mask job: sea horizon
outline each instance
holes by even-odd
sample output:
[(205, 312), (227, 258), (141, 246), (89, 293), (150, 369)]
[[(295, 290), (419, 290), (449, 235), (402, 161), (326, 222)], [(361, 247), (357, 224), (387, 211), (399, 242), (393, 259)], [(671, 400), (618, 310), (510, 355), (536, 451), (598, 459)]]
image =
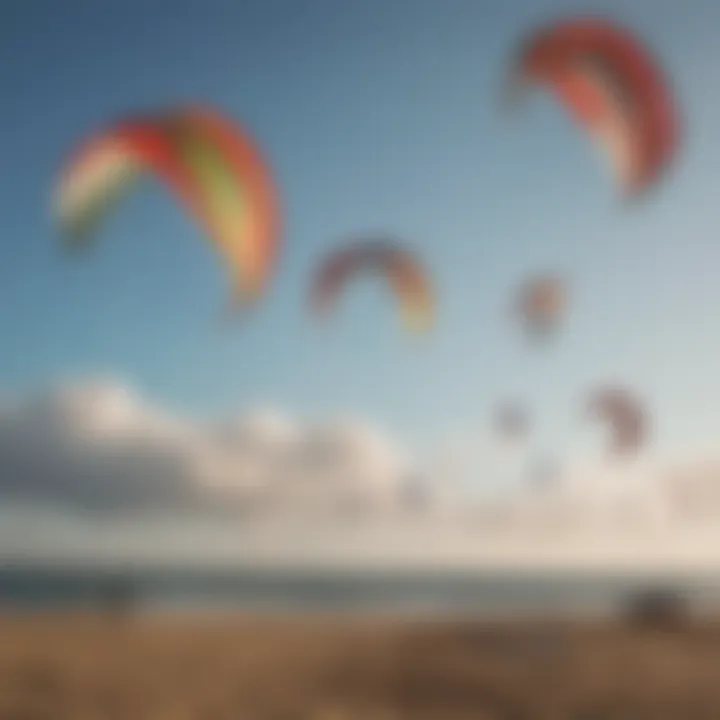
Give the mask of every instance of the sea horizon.
[(720, 572), (701, 573), (556, 570), (399, 568), (314, 568), (249, 566), (150, 566), (118, 561), (112, 564), (66, 563), (4, 559), (0, 565), (0, 611), (29, 611), (101, 609), (119, 601), (140, 611), (241, 611), (279, 613), (392, 613), (488, 616), (542, 614), (606, 614), (615, 612), (629, 596), (649, 589), (665, 588), (684, 596), (695, 608), (709, 613), (720, 609)]

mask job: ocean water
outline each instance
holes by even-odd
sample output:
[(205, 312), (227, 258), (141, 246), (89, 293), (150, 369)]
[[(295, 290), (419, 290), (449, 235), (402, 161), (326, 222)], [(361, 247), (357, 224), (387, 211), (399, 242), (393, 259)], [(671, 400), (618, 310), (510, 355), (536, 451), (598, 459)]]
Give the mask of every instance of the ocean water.
[(124, 568), (83, 568), (15, 565), (0, 566), (0, 610), (26, 611), (99, 609), (121, 605), (151, 612), (172, 611), (244, 610), (277, 613), (312, 612), (463, 614), (468, 615), (602, 613), (612, 612), (629, 594), (650, 587), (670, 587), (682, 593), (692, 605), (706, 611), (720, 610), (720, 576), (669, 578), (567, 573), (433, 572), (349, 572), (245, 569), (229, 570), (190, 569), (184, 570)]

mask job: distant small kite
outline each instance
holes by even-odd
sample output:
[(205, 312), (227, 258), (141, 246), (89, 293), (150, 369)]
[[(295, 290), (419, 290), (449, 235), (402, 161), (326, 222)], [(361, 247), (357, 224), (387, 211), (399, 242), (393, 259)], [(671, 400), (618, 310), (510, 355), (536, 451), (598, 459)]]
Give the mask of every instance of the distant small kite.
[(642, 403), (628, 390), (617, 387), (603, 387), (592, 392), (587, 400), (586, 409), (590, 416), (604, 421), (609, 425), (611, 432), (610, 450), (617, 455), (625, 455), (638, 451), (646, 442), (649, 432), (649, 421)]
[(352, 279), (364, 273), (380, 274), (391, 286), (399, 302), (405, 326), (414, 331), (425, 331), (432, 327), (434, 321), (435, 297), (429, 276), (416, 256), (395, 240), (367, 239), (352, 242), (330, 253), (321, 263), (316, 273), (311, 289), (311, 305), (316, 316), (327, 315), (334, 307), (347, 283)]
[(520, 404), (516, 403), (507, 402), (496, 408), (493, 419), (495, 429), (498, 435), (503, 438), (515, 441), (524, 440), (527, 436), (530, 429), (530, 419), (528, 413)]
[(512, 308), (526, 332), (532, 337), (547, 337), (554, 334), (558, 330), (565, 315), (567, 306), (567, 284), (563, 279), (555, 275), (546, 274), (533, 277), (521, 285)]

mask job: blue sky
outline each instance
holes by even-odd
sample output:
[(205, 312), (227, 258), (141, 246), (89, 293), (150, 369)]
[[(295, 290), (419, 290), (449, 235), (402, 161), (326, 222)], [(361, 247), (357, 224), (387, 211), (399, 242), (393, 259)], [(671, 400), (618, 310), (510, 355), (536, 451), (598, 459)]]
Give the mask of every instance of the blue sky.
[[(720, 173), (720, 96), (714, 76), (720, 60), (716, 36), (720, 10), (714, 3), (644, 0), (586, 3), (533, 0), (493, 3), (474, 0), (202, 0), (64, 1), (55, 5), (3, 0), (0, 4), (0, 93), (3, 97), (0, 262), (0, 390), (21, 393), (62, 378), (106, 374), (123, 378), (170, 407), (201, 414), (232, 412), (267, 402), (309, 417), (343, 413), (368, 417), (413, 442), (486, 423), (489, 407), (508, 393), (526, 399), (537, 415), (544, 447), (583, 441), (575, 420), (579, 395), (591, 382), (616, 379), (638, 387), (657, 413), (657, 444), (665, 448), (711, 442), (720, 422), (720, 384), (716, 382), (720, 304), (717, 177)], [(194, 224), (163, 188), (151, 181), (110, 219), (94, 252), (79, 263), (62, 258), (49, 213), (49, 196), (57, 165), (82, 136), (119, 115), (187, 100), (205, 100), (250, 126), (272, 162), (286, 209), (285, 251), (277, 281), (264, 306), (247, 324), (219, 333), (214, 322), (228, 295), (227, 277)], [(538, 94), (517, 117), (505, 117), (498, 105), (499, 85), (516, 42), (539, 22), (584, 10), (603, 12), (631, 26), (656, 49), (676, 85), (688, 128), (680, 162), (651, 202), (630, 210), (619, 208), (602, 158), (553, 101)], [(405, 336), (383, 288), (370, 282), (352, 288), (330, 328), (318, 329), (309, 320), (304, 301), (316, 260), (344, 234), (385, 230), (405, 236), (424, 256), (440, 289), (439, 326), (434, 336), (421, 342)], [(571, 276), (577, 299), (561, 342), (538, 353), (528, 354), (503, 311), (510, 293), (527, 272), (558, 268)]]

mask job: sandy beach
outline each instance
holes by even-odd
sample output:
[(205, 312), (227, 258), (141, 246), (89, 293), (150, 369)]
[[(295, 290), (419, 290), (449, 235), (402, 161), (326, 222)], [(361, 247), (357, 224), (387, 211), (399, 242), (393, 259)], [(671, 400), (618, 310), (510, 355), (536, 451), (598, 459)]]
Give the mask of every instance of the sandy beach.
[(339, 619), (291, 619), (236, 617), (177, 617), (112, 619), (86, 616), (5, 617), (0, 622), (0, 719), (5, 720), (132, 720), (293, 720), (361, 720), (492, 720), (628, 719), (709, 720), (720, 718), (720, 626), (706, 624), (675, 631), (639, 631), (611, 625), (548, 622), (498, 623)]

